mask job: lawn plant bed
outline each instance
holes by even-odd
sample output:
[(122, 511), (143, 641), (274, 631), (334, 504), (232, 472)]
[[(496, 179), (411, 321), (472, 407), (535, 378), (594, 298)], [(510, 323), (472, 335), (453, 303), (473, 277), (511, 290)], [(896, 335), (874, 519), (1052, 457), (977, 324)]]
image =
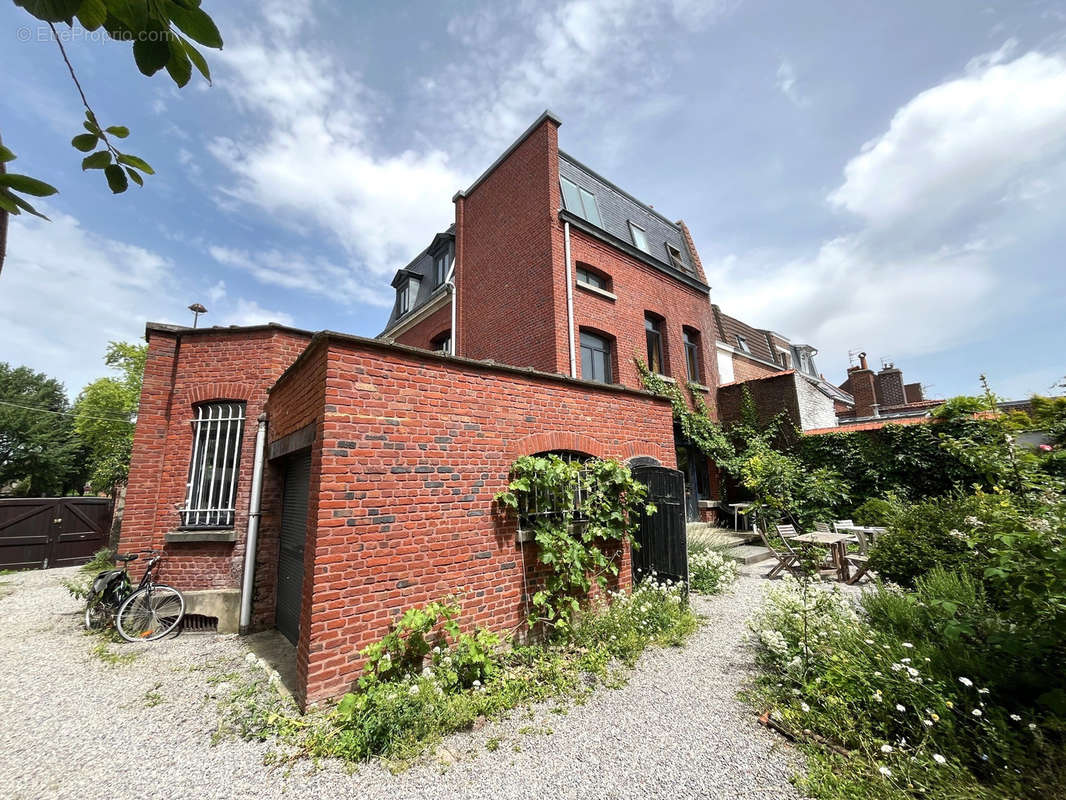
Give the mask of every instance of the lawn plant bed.
[[(373, 647), (361, 687), (335, 703), (302, 715), (270, 672), (234, 690), (222, 703), (222, 717), (217, 736), (236, 735), (249, 739), (270, 740), (276, 745), (269, 759), (336, 758), (353, 764), (380, 757), (396, 768), (402, 768), (437, 745), (444, 736), (503, 716), (514, 708), (552, 699), (580, 703), (598, 687), (617, 688), (625, 684), (629, 672), (646, 647), (681, 646), (700, 623), (689, 608), (680, 585), (647, 580), (631, 592), (608, 592), (562, 634), (543, 642), (523, 645), (499, 641), (486, 631), (462, 632), (451, 625), (454, 603), (449, 600), (407, 613), (411, 628), (399, 627), (401, 646)], [(426, 650), (422, 657), (405, 657)]]

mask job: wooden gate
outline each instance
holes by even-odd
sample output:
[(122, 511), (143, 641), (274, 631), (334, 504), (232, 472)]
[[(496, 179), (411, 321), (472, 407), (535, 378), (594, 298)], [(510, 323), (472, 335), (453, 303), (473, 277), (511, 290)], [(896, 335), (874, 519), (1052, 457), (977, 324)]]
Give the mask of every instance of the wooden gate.
[(648, 487), (647, 501), (657, 506), (656, 514), (642, 514), (633, 536), (634, 547), (632, 553), (633, 580), (635, 584), (653, 572), (659, 580), (669, 579), (688, 583), (688, 573), (684, 476), (680, 471), (658, 466), (641, 466), (632, 469), (633, 477)]
[(96, 551), (107, 546), (112, 507), (110, 499), (91, 497), (67, 497), (63, 498), (0, 498), (0, 569), (22, 570), (77, 565), (87, 563)]

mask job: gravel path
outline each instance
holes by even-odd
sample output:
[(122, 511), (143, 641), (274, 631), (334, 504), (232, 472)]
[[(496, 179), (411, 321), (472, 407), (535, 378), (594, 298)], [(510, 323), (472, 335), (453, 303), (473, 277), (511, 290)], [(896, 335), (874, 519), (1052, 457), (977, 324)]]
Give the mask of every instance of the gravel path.
[(233, 672), (248, 675), (244, 645), (237, 637), (185, 636), (152, 645), (112, 644), (107, 652), (138, 655), (132, 662), (113, 664), (91, 653), (99, 640), (79, 632), (78, 605), (58, 583), (72, 568), (0, 577), (13, 590), (0, 599), (0, 791), (13, 798), (258, 798), (481, 798), (797, 798), (787, 778), (799, 768), (798, 756), (778, 738), (761, 728), (735, 695), (750, 665), (740, 643), (745, 619), (757, 603), (767, 582), (744, 576), (730, 595), (695, 601), (697, 610), (710, 620), (683, 649), (649, 650), (624, 688), (597, 690), (586, 704), (555, 715), (547, 706), (447, 739), (437, 757), (395, 776), (377, 763), (350, 772), (341, 765), (300, 763), (293, 767), (263, 766), (270, 745), (230, 739), (211, 744), (218, 719), (216, 700), (235, 688), (220, 677)]

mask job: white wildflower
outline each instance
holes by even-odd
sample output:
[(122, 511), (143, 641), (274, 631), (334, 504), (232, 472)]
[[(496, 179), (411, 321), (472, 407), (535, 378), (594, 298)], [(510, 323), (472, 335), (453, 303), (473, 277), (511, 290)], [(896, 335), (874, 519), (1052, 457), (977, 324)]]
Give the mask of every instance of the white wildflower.
[(901, 712), (905, 712), (907, 708), (903, 705), (897, 703), (895, 707), (897, 711)]
[(409, 693), (412, 697), (419, 693), (419, 686), (416, 684), (412, 684), (409, 689)]
[(973, 716), (978, 717), (982, 716), (982, 711), (979, 709), (974, 709), (970, 712)]
[(882, 753), (889, 753), (893, 752), (893, 747), (888, 744), (883, 744), (880, 749)]
[(939, 754), (934, 754), (933, 757), (934, 761), (939, 764), (945, 764), (947, 759), (943, 755)]
[(1021, 721), (1022, 717), (1016, 714), (1010, 714), (1009, 716), (1012, 721), (1017, 721), (1015, 722)]
[(959, 677), (958, 681), (964, 685), (964, 686), (969, 687), (973, 687), (973, 682), (969, 678), (963, 677)]
[(804, 712), (808, 712), (810, 711), (810, 707), (806, 702), (802, 702), (801, 705), (801, 710)]
[(908, 642), (902, 642), (902, 646), (905, 648), (909, 648), (907, 649), (913, 648), (913, 644)]
[(891, 777), (892, 773), (891, 769), (886, 766), (879, 766), (879, 773), (886, 777)]

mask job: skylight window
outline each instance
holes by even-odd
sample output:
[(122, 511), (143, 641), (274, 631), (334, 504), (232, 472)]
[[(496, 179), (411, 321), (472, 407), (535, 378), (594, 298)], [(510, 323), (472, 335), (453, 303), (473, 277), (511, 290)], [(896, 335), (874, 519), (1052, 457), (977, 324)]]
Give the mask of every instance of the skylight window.
[(677, 269), (683, 271), (687, 269), (683, 260), (681, 252), (677, 247), (669, 243), (666, 243), (666, 249), (667, 249), (671, 264)]
[(750, 354), (751, 352), (749, 345), (745, 338), (741, 335), (737, 333), (736, 338), (737, 344), (739, 349), (744, 352)]
[(564, 204), (566, 210), (581, 217), (596, 226), (602, 228), (602, 223), (594, 195), (565, 177), (561, 177), (560, 180)]
[(647, 253), (650, 253), (645, 230), (630, 221), (629, 226), (630, 232), (634, 243), (637, 248)]

